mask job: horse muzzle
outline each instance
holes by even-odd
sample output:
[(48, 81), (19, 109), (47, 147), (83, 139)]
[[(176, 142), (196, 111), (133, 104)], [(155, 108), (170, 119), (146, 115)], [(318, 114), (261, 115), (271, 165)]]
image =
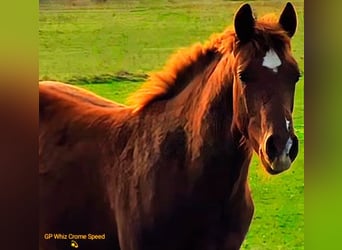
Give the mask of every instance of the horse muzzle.
[(259, 154), (263, 164), (268, 173), (273, 174), (278, 174), (290, 168), (291, 164), (295, 159), (298, 153), (298, 138), (294, 135), (290, 135), (287, 139), (282, 139), (274, 135), (270, 135), (266, 140), (263, 147), (260, 147), (260, 151)]

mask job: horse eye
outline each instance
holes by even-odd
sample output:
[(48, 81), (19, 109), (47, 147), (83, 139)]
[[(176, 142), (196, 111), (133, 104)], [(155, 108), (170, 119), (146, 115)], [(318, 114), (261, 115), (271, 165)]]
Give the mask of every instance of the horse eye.
[(243, 82), (245, 83), (249, 81), (249, 78), (246, 72), (243, 71), (239, 73), (239, 79)]

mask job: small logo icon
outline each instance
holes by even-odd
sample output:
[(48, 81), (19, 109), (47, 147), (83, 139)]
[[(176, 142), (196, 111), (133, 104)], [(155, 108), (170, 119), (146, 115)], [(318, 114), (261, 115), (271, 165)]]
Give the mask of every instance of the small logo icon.
[(78, 245), (76, 241), (74, 240), (72, 240), (71, 243), (71, 247), (76, 248), (78, 248)]

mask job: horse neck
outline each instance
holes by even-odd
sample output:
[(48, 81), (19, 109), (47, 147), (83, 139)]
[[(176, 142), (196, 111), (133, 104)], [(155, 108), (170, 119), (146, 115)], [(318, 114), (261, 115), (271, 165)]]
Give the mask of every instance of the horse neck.
[(227, 178), (231, 180), (229, 185), (240, 186), (246, 182), (248, 171), (248, 166), (250, 162), (252, 154), (252, 150), (246, 144), (243, 136), (235, 127), (233, 123), (233, 79), (231, 61), (232, 55), (220, 58), (216, 63), (210, 64), (200, 77), (201, 81), (195, 82), (191, 92), (193, 96), (187, 104), (188, 125), (192, 138), (190, 145), (191, 158), (195, 162), (199, 159), (200, 164), (194, 167), (200, 167), (202, 171), (213, 171), (214, 166), (217, 171), (217, 177), (221, 178), (223, 182), (229, 182)]
[[(186, 97), (188, 101), (184, 104), (186, 111), (186, 115), (189, 122), (188, 126), (194, 138), (196, 138), (198, 146), (199, 145), (206, 143), (213, 145), (221, 145), (224, 140), (231, 142), (240, 140), (240, 134), (236, 133), (232, 134), (231, 130), (233, 118), (233, 78), (229, 68), (225, 67), (228, 63), (229, 57), (222, 57), (215, 63), (213, 63), (207, 67), (197, 81), (193, 82), (191, 91), (189, 91), (191, 96)], [(226, 68), (225, 72), (221, 68)]]

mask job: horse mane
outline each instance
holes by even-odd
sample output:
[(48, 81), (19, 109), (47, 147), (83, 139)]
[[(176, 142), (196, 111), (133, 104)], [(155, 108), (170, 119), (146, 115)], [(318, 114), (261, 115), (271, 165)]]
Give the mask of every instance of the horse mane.
[[(197, 43), (187, 48), (181, 49), (170, 57), (162, 70), (151, 74), (145, 83), (134, 93), (128, 98), (127, 103), (136, 111), (140, 110), (152, 103), (158, 100), (169, 99), (180, 93), (177, 90), (183, 89), (193, 78), (197, 74), (203, 70), (208, 64), (197, 67), (193, 67), (199, 64), (206, 59), (208, 55), (213, 53), (228, 54), (234, 52), (244, 51), (239, 56), (245, 58), (247, 63), (248, 58), (253, 58), (257, 52), (263, 49), (262, 46), (269, 46), (289, 44), (290, 40), (286, 33), (278, 23), (278, 17), (273, 14), (268, 14), (255, 21), (255, 38), (242, 50), (238, 49), (241, 47), (235, 33), (233, 26), (229, 26), (221, 33), (215, 33), (203, 44)], [(282, 46), (280, 50), (285, 51), (288, 46)], [(194, 72), (194, 68), (196, 68), (197, 72)], [(223, 69), (219, 71), (223, 73)]]

